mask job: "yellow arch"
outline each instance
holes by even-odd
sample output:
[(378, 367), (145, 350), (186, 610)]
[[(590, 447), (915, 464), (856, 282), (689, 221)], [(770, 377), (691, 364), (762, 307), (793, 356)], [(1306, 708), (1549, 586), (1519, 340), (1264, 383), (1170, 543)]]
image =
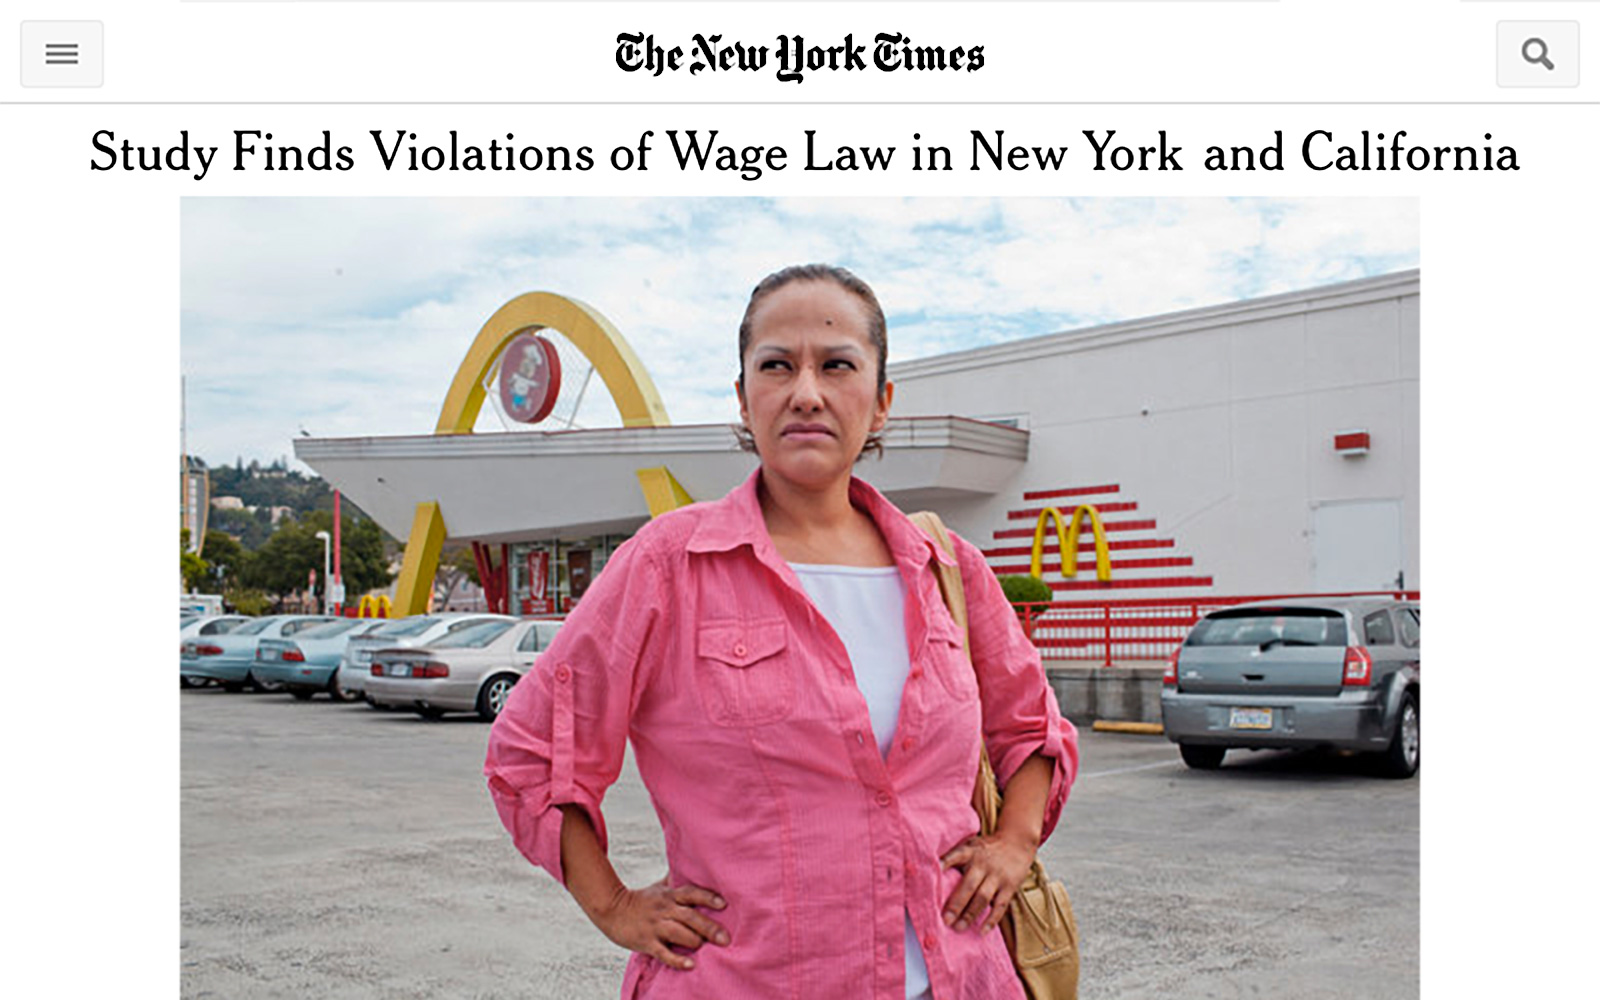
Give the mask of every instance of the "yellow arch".
[(483, 383), (503, 349), (514, 336), (525, 331), (551, 328), (558, 331), (583, 353), (601, 377), (617, 407), (625, 427), (670, 426), (663, 402), (646, 369), (614, 326), (602, 314), (582, 302), (547, 292), (534, 292), (518, 296), (501, 307), (486, 322), (462, 362), (451, 385), (436, 426), (436, 434), (471, 433), (485, 398)]
[(1058, 508), (1050, 507), (1041, 511), (1037, 524), (1033, 543), (1030, 570), (1032, 576), (1042, 578), (1042, 557), (1047, 519), (1054, 521), (1061, 561), (1061, 571), (1064, 576), (1075, 577), (1077, 570), (1078, 544), (1083, 518), (1086, 514), (1091, 526), (1095, 544), (1097, 579), (1103, 583), (1112, 579), (1108, 545), (1098, 511), (1093, 505), (1080, 505), (1074, 510), (1069, 527), (1063, 528), (1063, 516)]
[[(603, 315), (585, 303), (549, 292), (534, 292), (521, 295), (502, 305), (483, 326), (457, 370), (436, 423), (436, 435), (471, 434), (485, 399), (483, 384), (506, 345), (520, 332), (549, 328), (559, 331), (581, 352), (599, 374), (616, 405), (625, 427), (670, 426), (666, 409), (649, 374), (622, 335)], [(394, 609), (396, 616), (425, 613), (442, 543), (446, 535), (443, 517), (436, 501), (418, 503), (396, 590)], [(660, 513), (652, 502), (652, 514)]]

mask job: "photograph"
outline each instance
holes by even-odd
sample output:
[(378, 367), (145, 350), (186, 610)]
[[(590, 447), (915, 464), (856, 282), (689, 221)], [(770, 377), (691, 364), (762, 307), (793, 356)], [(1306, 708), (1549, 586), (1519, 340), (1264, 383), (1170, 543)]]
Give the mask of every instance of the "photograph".
[(209, 197), (180, 198), (180, 960), (183, 997), (596, 998), (894, 995), (912, 1000), (1124, 996), (1409, 1000), (1420, 993), (1421, 201), (1418, 197), (670, 197)]

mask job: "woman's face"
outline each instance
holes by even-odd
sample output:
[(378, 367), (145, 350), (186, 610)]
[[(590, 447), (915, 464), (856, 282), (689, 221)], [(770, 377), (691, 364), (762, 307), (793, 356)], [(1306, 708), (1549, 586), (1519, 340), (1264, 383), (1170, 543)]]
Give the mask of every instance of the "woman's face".
[(742, 419), (753, 436), (765, 471), (801, 488), (820, 489), (848, 477), (868, 435), (885, 427), (893, 386), (877, 393), (877, 353), (871, 341), (864, 303), (853, 294), (830, 280), (798, 280), (782, 286), (759, 301), (752, 316), (751, 333), (743, 365), (743, 389), (739, 392)]

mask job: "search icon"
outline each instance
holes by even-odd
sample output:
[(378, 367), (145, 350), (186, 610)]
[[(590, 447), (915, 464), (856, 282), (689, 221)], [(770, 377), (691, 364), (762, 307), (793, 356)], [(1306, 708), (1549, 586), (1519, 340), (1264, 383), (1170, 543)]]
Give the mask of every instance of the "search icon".
[(1548, 46), (1542, 38), (1536, 37), (1529, 37), (1524, 42), (1521, 50), (1523, 58), (1528, 63), (1541, 65), (1549, 71), (1554, 71), (1554, 64), (1548, 57)]

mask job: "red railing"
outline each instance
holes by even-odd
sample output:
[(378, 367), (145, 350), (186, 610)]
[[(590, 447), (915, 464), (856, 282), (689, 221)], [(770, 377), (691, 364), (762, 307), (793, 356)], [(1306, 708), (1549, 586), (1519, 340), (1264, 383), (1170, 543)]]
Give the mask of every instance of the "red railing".
[(1107, 667), (1120, 660), (1164, 660), (1201, 616), (1217, 609), (1247, 602), (1300, 598), (1375, 596), (1420, 601), (1420, 591), (1382, 591), (1332, 594), (1269, 595), (1128, 600), (1040, 602), (1016, 605), (1025, 631), (1045, 659), (1089, 660)]

